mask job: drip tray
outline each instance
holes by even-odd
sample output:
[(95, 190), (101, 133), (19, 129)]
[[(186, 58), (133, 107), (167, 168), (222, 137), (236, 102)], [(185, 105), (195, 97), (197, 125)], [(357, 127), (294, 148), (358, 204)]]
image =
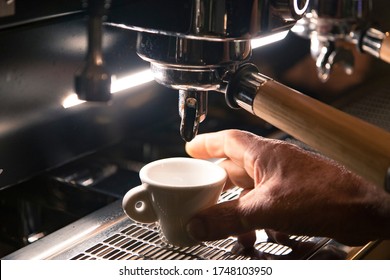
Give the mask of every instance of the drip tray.
[[(206, 242), (198, 246), (183, 248), (173, 247), (165, 244), (159, 236), (158, 226), (154, 225), (149, 225), (133, 224), (120, 232), (113, 235), (82, 253), (70, 259), (73, 260), (90, 260), (97, 259), (120, 260), (127, 260), (131, 259), (136, 260), (141, 259), (164, 260), (193, 260), (206, 259), (221, 260), (228, 259), (230, 260), (251, 259), (251, 256), (247, 254), (237, 254), (233, 252), (237, 244), (235, 238), (230, 238), (214, 242)], [(292, 250), (290, 247), (268, 242), (257, 244), (256, 248), (258, 251), (278, 256), (290, 254)]]
[[(49, 235), (44, 238), (5, 257), (5, 259), (41, 259), (84, 260), (105, 259), (109, 260), (140, 259), (163, 260), (167, 259), (182, 260), (202, 260), (206, 259), (215, 260), (281, 259), (308, 259), (312, 258), (333, 259), (345, 259), (346, 253), (334, 246), (328, 246), (332, 240), (325, 238), (298, 236), (289, 236), (280, 244), (268, 237), (264, 230), (256, 231), (257, 239), (255, 246), (249, 250), (244, 248), (232, 237), (226, 239), (210, 242), (205, 242), (197, 246), (181, 248), (167, 244), (160, 236), (158, 224), (142, 224), (133, 222), (124, 213), (121, 207), (121, 201), (119, 200)], [(220, 201), (225, 201), (237, 198), (241, 192), (241, 188), (234, 188), (222, 194)]]
[[(101, 242), (70, 258), (72, 260), (93, 260), (97, 259), (120, 260), (217, 260), (274, 259), (298, 257), (297, 252), (300, 250), (293, 250), (291, 247), (269, 241), (267, 236), (263, 230), (257, 231), (257, 242), (252, 250), (245, 249), (237, 242), (236, 238), (229, 238), (212, 242), (205, 242), (197, 246), (182, 248), (173, 246), (166, 243), (160, 233), (158, 224), (144, 224), (131, 222), (123, 229), (113, 233)], [(307, 253), (315, 251), (328, 240), (305, 237), (291, 236), (289, 240), (291, 244), (306, 244), (305, 253), (300, 252), (300, 257), (308, 257)], [(220, 202), (237, 198), (242, 190), (237, 187), (225, 192), (221, 195)], [(307, 245), (313, 247), (309, 251)]]

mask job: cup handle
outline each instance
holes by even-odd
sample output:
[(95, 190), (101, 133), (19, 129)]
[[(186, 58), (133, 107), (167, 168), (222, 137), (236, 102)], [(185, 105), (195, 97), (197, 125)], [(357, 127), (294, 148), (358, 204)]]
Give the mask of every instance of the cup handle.
[(129, 190), (125, 195), (122, 202), (122, 206), (126, 214), (132, 219), (139, 222), (144, 223), (152, 223), (157, 221), (157, 217), (151, 202), (149, 193), (146, 188), (146, 184), (142, 184)]

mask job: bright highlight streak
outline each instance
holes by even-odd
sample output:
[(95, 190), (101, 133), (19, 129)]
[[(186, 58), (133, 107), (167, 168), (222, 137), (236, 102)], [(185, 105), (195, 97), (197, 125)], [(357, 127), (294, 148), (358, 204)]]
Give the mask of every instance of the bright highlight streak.
[(295, 33), (300, 34), (304, 33), (306, 30), (306, 28), (302, 25), (297, 24), (295, 25), (291, 28), (291, 31)]
[[(153, 75), (150, 69), (147, 69), (124, 77), (119, 79), (112, 79), (111, 86), (111, 93), (113, 94), (141, 85), (145, 84), (149, 82), (153, 81)], [(289, 31), (284, 31), (278, 33), (267, 36), (257, 39), (253, 39), (251, 42), (252, 50), (284, 39), (287, 35)], [(63, 100), (62, 105), (65, 108), (69, 108), (83, 103), (86, 101), (78, 99), (77, 93), (72, 93)]]
[(254, 49), (267, 45), (271, 44), (278, 41), (282, 40), (287, 36), (288, 32), (289, 31), (285, 31), (263, 37), (262, 38), (254, 39), (251, 42), (252, 49)]
[[(150, 69), (148, 69), (135, 73), (136, 74), (131, 74), (122, 78), (118, 79), (113, 78), (111, 82), (111, 93), (114, 94), (134, 87), (145, 84), (149, 82), (153, 81), (153, 75)], [(83, 103), (86, 101), (78, 99), (77, 93), (72, 93), (63, 100), (62, 105), (65, 108), (69, 108)]]
[(80, 104), (84, 103), (86, 101), (78, 99), (78, 97), (76, 93), (71, 93), (63, 100), (62, 104), (63, 108), (67, 109), (68, 108), (73, 107)]
[(154, 80), (153, 75), (150, 69), (147, 69), (124, 77), (119, 79), (116, 79), (112, 80), (111, 89), (111, 93), (116, 93), (120, 91), (126, 90), (131, 88), (134, 87), (145, 84)]

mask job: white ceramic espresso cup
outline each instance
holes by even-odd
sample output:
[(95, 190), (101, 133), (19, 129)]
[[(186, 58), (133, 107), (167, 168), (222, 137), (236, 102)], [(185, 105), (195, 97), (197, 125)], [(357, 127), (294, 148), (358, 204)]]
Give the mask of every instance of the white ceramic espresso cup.
[(183, 247), (195, 245), (200, 242), (193, 239), (187, 234), (186, 225), (189, 219), (199, 211), (213, 205), (217, 202), (227, 178), (226, 171), (221, 167), (209, 161), (190, 158), (168, 158), (149, 163), (142, 168), (139, 173), (142, 184), (129, 190), (124, 197), (122, 205), (125, 212), (131, 219), (143, 223), (152, 223), (158, 221), (161, 231), (167, 242), (173, 245)]

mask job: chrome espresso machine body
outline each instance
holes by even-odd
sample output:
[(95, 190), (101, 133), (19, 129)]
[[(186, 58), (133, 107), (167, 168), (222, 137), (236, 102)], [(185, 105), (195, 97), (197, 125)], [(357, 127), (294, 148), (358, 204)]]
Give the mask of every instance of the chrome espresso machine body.
[[(185, 155), (183, 139), (190, 142), (199, 130), (208, 131), (226, 128), (244, 128), (265, 136), (293, 141), (337, 160), (382, 188), (390, 189), (389, 123), (371, 125), (372, 119), (364, 120), (355, 108), (368, 103), (364, 98), (352, 106), (344, 106), (342, 110), (296, 91), (262, 74), (250, 61), (255, 59), (259, 67), (272, 67), (277, 55), (272, 47), (254, 48), (255, 43), (263, 45), (273, 38), (299, 42), (314, 60), (317, 79), (325, 84), (331, 79), (333, 70), (340, 66), (350, 75), (355, 69), (353, 49), (376, 58), (382, 69), (390, 68), (390, 35), (373, 21), (372, 16), (375, 0), (171, 0), (164, 1), (148, 0), (90, 0), (55, 3), (51, 1), (0, 1), (0, 119), (0, 205), (2, 209), (1, 256), (8, 259), (259, 259), (375, 258), (388, 242), (373, 242), (361, 247), (348, 247), (326, 238), (294, 236), (285, 244), (277, 244), (260, 229), (254, 251), (248, 253), (237, 245), (234, 238), (207, 243), (191, 248), (177, 248), (166, 245), (159, 239), (156, 226), (147, 226), (130, 221), (123, 213), (119, 201), (128, 189), (139, 184), (138, 171), (144, 163), (162, 157)], [(235, 199), (241, 191), (237, 188), (223, 194), (221, 200)], [(259, 118), (229, 108), (242, 108)], [(271, 59), (264, 61), (264, 52), (271, 54)], [(212, 116), (206, 120), (207, 112)]]

